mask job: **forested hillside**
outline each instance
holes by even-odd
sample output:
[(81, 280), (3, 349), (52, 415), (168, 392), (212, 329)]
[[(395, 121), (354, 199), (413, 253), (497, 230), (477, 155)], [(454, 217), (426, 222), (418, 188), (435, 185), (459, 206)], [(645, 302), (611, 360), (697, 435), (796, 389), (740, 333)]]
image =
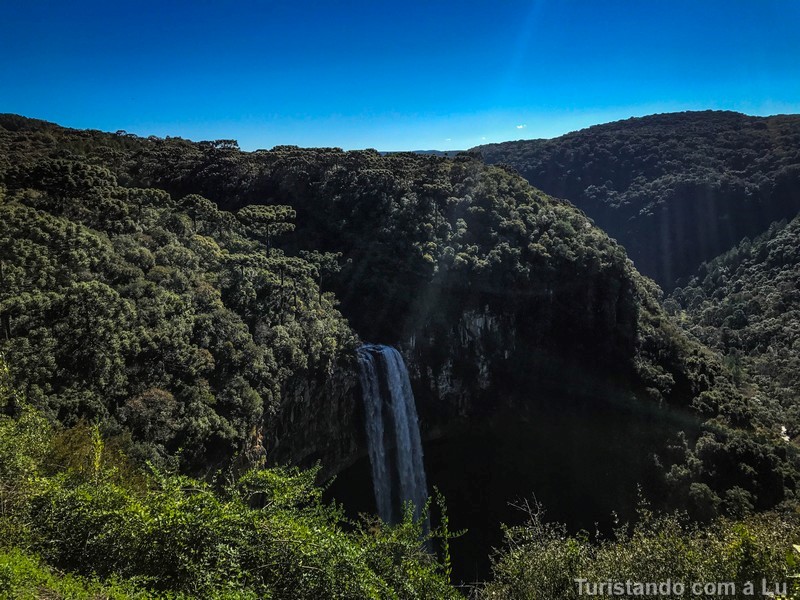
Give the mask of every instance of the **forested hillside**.
[(552, 195), (570, 200), (623, 245), (639, 270), (669, 290), (692, 275), (699, 265), (738, 244), (743, 237), (760, 235), (774, 220), (794, 217), (800, 209), (800, 116), (790, 115), (761, 118), (731, 112), (708, 111), (656, 115), (595, 126), (553, 139), (525, 140), (476, 147), (487, 162), (511, 165), (535, 186)]
[(800, 216), (788, 222), (776, 222), (763, 234), (751, 240), (747, 239), (731, 250), (701, 267), (698, 274), (685, 287), (675, 289), (666, 304), (689, 331), (707, 344), (720, 350), (739, 378), (757, 384), (754, 393), (765, 410), (783, 415), (783, 424), (789, 437), (797, 439), (800, 433), (800, 252)]
[[(397, 342), (422, 332), (416, 352), (436, 370), (450, 365), (481, 402), (474, 410), (484, 412), (498, 401), (481, 393), (480, 375), (469, 362), (483, 359), (494, 376), (494, 394), (518, 402), (513, 389), (560, 389), (582, 371), (588, 385), (611, 385), (644, 398), (698, 410), (701, 416), (735, 429), (714, 430), (723, 456), (739, 427), (753, 426), (752, 404), (732, 387), (723, 365), (666, 319), (658, 303), (658, 292), (629, 265), (622, 250), (570, 205), (549, 198), (513, 174), (465, 156), (451, 161), (440, 157), (287, 147), (244, 154), (233, 141), (198, 142), (72, 130), (7, 114), (0, 121), (4, 192), (2, 228), (4, 348), (15, 382), (34, 403), (65, 424), (97, 418), (114, 433), (129, 432), (143, 456), (180, 456), (186, 465), (204, 466), (239, 452), (255, 452), (299, 380), (328, 377), (334, 361), (352, 361), (353, 333), (334, 307), (338, 300), (353, 329), (365, 339)], [(472, 309), (509, 323), (499, 339), (470, 346), (465, 356), (453, 355), (453, 322)], [(766, 507), (780, 500), (791, 483), (782, 475), (770, 483), (742, 480), (741, 485)], [(680, 472), (681, 486), (707, 481), (715, 469)], [(295, 422), (295, 436), (315, 418), (312, 404)], [(711, 494), (724, 494), (733, 481), (715, 474)], [(763, 460), (754, 447), (732, 461)], [(761, 424), (774, 432), (775, 414)], [(683, 450), (670, 460), (689, 460)], [(775, 469), (758, 469), (763, 478)]]
[(53, 418), (69, 426), (81, 419), (102, 422), (113, 433), (130, 432), (136, 442), (136, 455), (158, 461), (179, 455), (184, 464), (207, 468), (230, 459), (264, 419), (276, 413), (281, 397), (297, 378), (324, 375), (353, 342), (352, 333), (328, 297), (317, 292), (315, 264), (259, 243), (264, 229), (287, 223), (257, 210), (226, 213), (204, 198), (189, 195), (176, 202), (162, 190), (120, 187), (108, 169), (78, 162), (55, 159), (24, 170), (6, 171), (0, 223), (2, 349), (9, 358), (14, 380), (26, 397)]
[[(205, 559), (218, 577), (206, 589), (224, 588), (224, 573), (236, 572), (251, 590), (287, 590), (272, 567), (297, 555), (246, 554), (255, 530), (283, 519), (294, 535), (274, 540), (279, 554), (296, 544), (313, 553), (293, 536), (315, 527), (333, 537), (309, 567), (315, 578), (293, 572), (310, 590), (330, 589), (337, 569), (358, 570), (354, 597), (382, 597), (413, 572), (420, 589), (441, 586), (449, 558), (440, 566), (413, 552), (414, 523), (387, 535), (401, 536), (402, 553), (364, 566), (371, 538), (340, 538), (341, 515), (324, 510), (308, 476), (267, 471), (268, 489), (236, 492), (240, 474), (265, 462), (320, 463), (332, 471), (363, 453), (363, 420), (356, 403), (354, 351), (359, 339), (400, 345), (412, 365), (423, 430), (445, 436), (454, 423), (478, 425), (504, 410), (521, 418), (536, 404), (572, 403), (610, 411), (614, 402), (661, 410), (669, 405), (687, 426), (648, 459), (661, 476), (649, 493), (703, 521), (725, 514), (737, 517), (793, 502), (800, 473), (795, 447), (781, 438), (784, 417), (737, 387), (735, 367), (682, 331), (660, 306), (660, 290), (636, 271), (620, 247), (571, 204), (549, 197), (506, 168), (486, 165), (475, 158), (282, 147), (247, 154), (231, 140), (201, 142), (71, 130), (9, 114), (0, 117), (0, 348), (9, 371), (5, 407), (9, 440), (24, 414), (35, 420), (39, 438), (62, 440), (22, 455), (37, 489), (24, 491), (21, 511), (41, 511), (23, 527), (22, 546), (61, 569), (145, 578), (143, 586), (202, 593), (156, 570), (161, 554), (127, 572), (122, 565), (152, 538), (125, 539), (116, 558), (99, 541), (89, 566), (70, 553), (88, 541), (118, 535), (91, 517), (112, 506), (149, 524), (167, 504), (179, 513), (197, 500), (213, 521), (229, 506), (239, 520), (215, 540), (233, 557), (222, 567), (205, 555), (187, 560), (193, 570)], [(259, 498), (282, 491), (305, 500), (266, 504), (267, 513), (250, 511)], [(89, 459), (102, 443), (121, 458), (106, 471)], [(77, 473), (58, 453), (65, 444), (94, 466)], [(204, 480), (158, 480), (159, 474), (178, 471)], [(59, 505), (70, 506), (92, 522), (75, 524)], [(110, 485), (97, 498), (86, 491), (102, 479)], [(338, 564), (330, 548), (341, 548), (354, 562)], [(58, 537), (73, 528), (84, 533), (80, 539)], [(415, 588), (395, 597), (427, 597)], [(73, 547), (47, 544), (65, 538)], [(120, 482), (115, 470), (130, 469)]]

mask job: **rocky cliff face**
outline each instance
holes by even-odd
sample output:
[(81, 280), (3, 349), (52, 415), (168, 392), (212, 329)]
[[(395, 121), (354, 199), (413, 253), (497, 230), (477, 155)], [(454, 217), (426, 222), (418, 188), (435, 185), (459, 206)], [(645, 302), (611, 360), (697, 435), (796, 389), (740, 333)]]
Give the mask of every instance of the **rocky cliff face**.
[(500, 363), (508, 360), (515, 350), (515, 329), (513, 321), (501, 318), (487, 307), (465, 311), (453, 324), (449, 331), (437, 330), (433, 327), (426, 327), (411, 335), (400, 348), (404, 355), (421, 404), (419, 409), (423, 419), (423, 428), (428, 435), (438, 435), (455, 421), (466, 419), (475, 413), (489, 408), (487, 404), (493, 402), (492, 386)]
[(274, 465), (289, 464), (309, 467), (319, 462), (321, 466), (320, 477), (325, 480), (350, 465), (366, 453), (362, 406), (358, 379), (357, 364), (354, 357), (344, 358), (329, 372), (315, 375), (292, 382), (285, 391), (282, 409), (262, 429), (263, 451), (268, 463)]
[[(531, 389), (539, 390), (543, 395), (536, 400), (546, 403), (544, 396), (552, 392), (597, 392), (593, 385), (605, 385), (592, 377), (588, 366), (569, 376), (567, 372), (575, 367), (575, 357), (561, 356), (519, 335), (519, 319), (523, 322), (523, 331), (532, 326), (525, 316), (498, 312), (486, 304), (457, 314), (435, 311), (397, 345), (403, 355), (412, 380), (423, 438), (428, 441), (445, 438), (473, 428), (484, 419), (516, 409), (523, 412), (531, 408)], [(309, 466), (320, 460), (323, 479), (336, 474), (367, 456), (363, 409), (357, 364), (353, 356), (340, 361), (333, 371), (298, 381), (287, 388), (282, 410), (261, 433), (263, 449), (270, 464), (297, 464)]]
[[(635, 512), (638, 485), (649, 494), (658, 488), (661, 477), (653, 457), (684, 423), (649, 402), (632, 402), (632, 389), (601, 378), (579, 354), (559, 354), (550, 346), (541, 346), (527, 333), (531, 330), (530, 315), (501, 312), (487, 303), (449, 315), (442, 305), (399, 344), (412, 380), (423, 442), (428, 483), (445, 495), (453, 529), (468, 528), (468, 534), (452, 543), (458, 576), (466, 580), (488, 570), (487, 550), (502, 543), (499, 523), (517, 524), (521, 514), (509, 508), (509, 501), (534, 495), (548, 507), (548, 513), (576, 528), (611, 527), (609, 516), (614, 512), (631, 519)], [(375, 511), (358, 384), (348, 389), (349, 396), (334, 400), (343, 403), (343, 410), (317, 411), (319, 418), (341, 420), (326, 422), (324, 426), (295, 419), (292, 426), (310, 429), (296, 437), (288, 431), (289, 445), (300, 443), (299, 451), (327, 462), (325, 475), (338, 474), (330, 493), (353, 514)]]
[[(503, 364), (516, 359), (516, 333), (513, 319), (495, 314), (488, 306), (478, 309), (470, 309), (454, 319), (451, 327), (441, 328), (428, 323), (398, 345), (408, 368), (415, 394), (423, 437), (429, 440), (443, 437), (464, 426), (475, 416), (491, 414), (496, 409), (510, 406), (512, 402), (497, 401), (498, 389), (503, 387)], [(296, 381), (285, 390), (283, 409), (259, 433), (250, 453), (254, 457), (265, 455), (269, 464), (296, 464), (309, 466), (320, 460), (322, 468), (320, 476), (325, 479), (340, 472), (366, 456), (367, 449), (364, 428), (364, 416), (357, 362), (351, 357), (339, 362), (333, 371)]]

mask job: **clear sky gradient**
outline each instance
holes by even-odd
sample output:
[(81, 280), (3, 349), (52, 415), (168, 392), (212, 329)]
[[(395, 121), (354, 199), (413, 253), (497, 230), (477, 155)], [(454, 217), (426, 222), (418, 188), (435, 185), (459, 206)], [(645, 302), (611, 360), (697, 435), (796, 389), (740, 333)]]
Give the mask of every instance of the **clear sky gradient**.
[(13, 112), (73, 127), (201, 139), (236, 138), (244, 149), (268, 148), (280, 144), (390, 150), (427, 149), (462, 149), (488, 142), (554, 136), (593, 124), (659, 112), (713, 108), (762, 115), (800, 111), (800, 2), (793, 0), (592, 0), (394, 1), (255, 1), (238, 0), (51, 2), (32, 0), (0, 2), (0, 112)]

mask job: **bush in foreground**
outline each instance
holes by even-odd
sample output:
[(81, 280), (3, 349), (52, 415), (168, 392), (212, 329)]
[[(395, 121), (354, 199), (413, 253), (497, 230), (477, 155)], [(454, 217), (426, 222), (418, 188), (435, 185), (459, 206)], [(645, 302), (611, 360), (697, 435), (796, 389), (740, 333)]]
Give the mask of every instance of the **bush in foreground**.
[[(791, 542), (800, 539), (800, 519), (797, 514), (761, 514), (737, 521), (722, 518), (706, 526), (695, 525), (678, 514), (658, 515), (642, 505), (635, 526), (618, 526), (611, 537), (591, 539), (588, 534), (569, 535), (563, 526), (544, 522), (540, 507), (529, 508), (530, 517), (526, 525), (506, 530), (506, 547), (496, 555), (494, 563), (495, 579), (481, 591), (480, 597), (495, 600), (567, 600), (587, 595), (587, 588), (579, 589), (577, 579), (590, 584), (627, 581), (644, 583), (679, 582), (685, 585), (683, 597), (720, 598), (719, 593), (705, 595), (701, 587), (699, 596), (690, 589), (693, 583), (735, 583), (736, 594), (724, 597), (749, 598), (761, 595), (762, 579), (773, 592), (775, 584), (786, 584), (791, 598), (792, 576), (797, 570)], [(634, 598), (642, 595), (624, 593), (600, 594), (595, 597)], [(753, 582), (755, 593), (747, 594), (745, 582)]]
[(446, 569), (426, 548), (426, 536), (423, 521), (414, 521), (410, 510), (401, 524), (390, 527), (374, 519), (348, 524), (337, 506), (322, 503), (322, 490), (314, 485), (315, 472), (289, 468), (252, 471), (216, 485), (179, 475), (141, 471), (127, 461), (124, 454), (105, 441), (96, 427), (81, 425), (65, 432), (55, 431), (33, 408), (19, 402), (17, 417), (0, 416), (0, 532), (0, 584), (7, 597), (108, 598), (148, 597), (181, 598), (334, 598), (373, 599), (459, 598), (447, 580)]

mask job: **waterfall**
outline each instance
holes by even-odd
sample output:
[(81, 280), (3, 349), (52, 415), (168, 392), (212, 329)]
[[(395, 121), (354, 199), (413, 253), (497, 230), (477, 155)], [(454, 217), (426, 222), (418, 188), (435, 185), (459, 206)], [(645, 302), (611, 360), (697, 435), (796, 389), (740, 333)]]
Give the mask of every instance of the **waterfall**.
[(397, 522), (403, 502), (412, 501), (415, 507), (415, 517), (419, 517), (427, 498), (427, 487), (417, 413), (408, 373), (400, 353), (393, 347), (366, 343), (357, 350), (360, 369), (360, 378), (365, 409), (367, 441), (376, 503), (379, 516), (386, 522)]
[(391, 482), (389, 472), (389, 463), (385, 441), (383, 409), (383, 401), (379, 383), (377, 362), (368, 346), (363, 346), (357, 350), (360, 367), (360, 379), (365, 409), (365, 414), (368, 449), (372, 472), (373, 485), (378, 514), (383, 519), (387, 521), (391, 519), (392, 512), (391, 493)]

